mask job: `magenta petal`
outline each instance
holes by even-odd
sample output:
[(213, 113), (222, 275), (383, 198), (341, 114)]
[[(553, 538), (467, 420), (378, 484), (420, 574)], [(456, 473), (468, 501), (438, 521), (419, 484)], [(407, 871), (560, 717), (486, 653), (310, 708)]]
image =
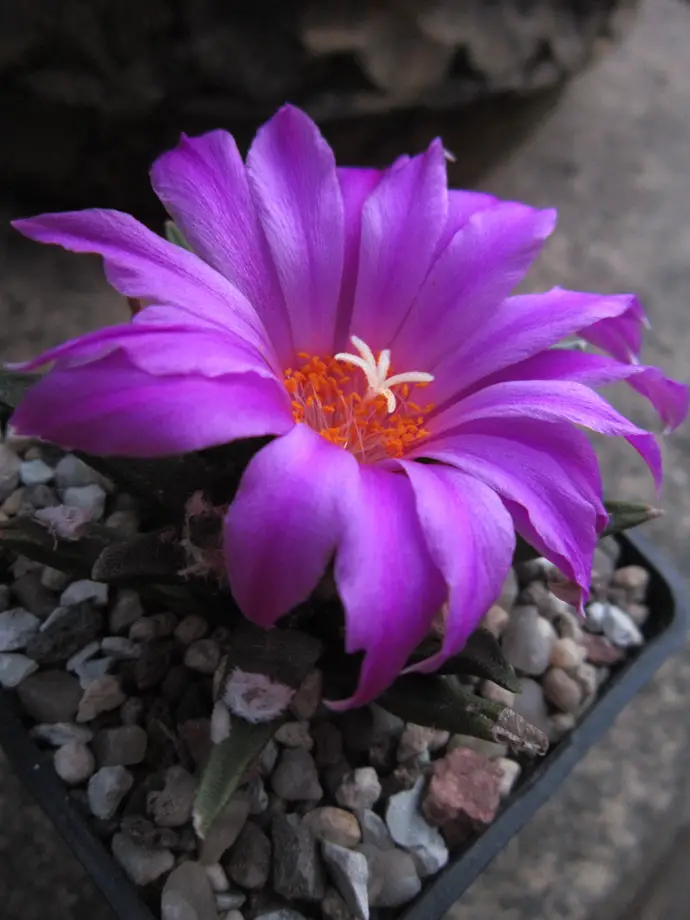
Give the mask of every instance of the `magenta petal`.
[[(60, 369), (97, 361), (118, 350), (123, 351), (134, 367), (153, 375), (172, 376), (190, 374), (212, 377), (251, 372), (275, 381), (275, 374), (264, 359), (245, 341), (217, 328), (192, 325), (166, 325), (140, 322), (97, 330), (53, 348), (29, 361), (10, 366), (14, 369), (29, 371), (51, 362), (58, 362)], [(156, 308), (150, 306), (140, 315)]]
[(446, 590), (443, 578), (431, 557), (418, 519), (413, 490), (407, 476), (371, 466), (361, 466), (358, 502), (346, 519), (336, 558), (335, 578), (346, 612), (347, 652), (365, 651), (365, 656), (356, 693), (348, 699), (328, 704), (337, 711), (364, 705), (372, 701), (395, 680), (413, 651), (427, 634), (433, 617), (445, 599)]
[[(536, 428), (532, 428), (529, 439), (480, 433), (460, 434), (440, 443), (427, 452), (427, 456), (451, 465), (486, 484), (501, 496), (522, 532), (523, 516), (539, 539), (538, 548), (550, 558), (554, 558), (565, 573), (586, 590), (591, 570), (591, 559), (598, 531), (606, 519), (600, 496), (592, 492), (585, 474), (571, 476), (577, 464), (567, 462), (567, 441), (558, 430), (549, 438), (548, 426), (541, 425), (541, 439)], [(577, 449), (579, 432), (574, 432), (573, 445)]]
[[(469, 343), (478, 338), (491, 343), (490, 353), (500, 348), (504, 338), (487, 332), (494, 322), (499, 305), (524, 276), (555, 224), (556, 211), (540, 211), (521, 204), (503, 203), (474, 213), (455, 235), (433, 266), (399, 332), (392, 344), (393, 353), (402, 366), (435, 373), (443, 385), (447, 365), (452, 365), (451, 377), (456, 377), (456, 366), (474, 357)], [(440, 361), (444, 355), (450, 355), (447, 362)], [(488, 351), (485, 344), (477, 353)]]
[(254, 197), (284, 295), (291, 323), (295, 351), (316, 354), (332, 354), (344, 258), (344, 227), (343, 204), (333, 153), (316, 126), (304, 113), (291, 106), (285, 106), (259, 130), (247, 156), (247, 169)]
[(579, 352), (563, 349), (550, 349), (507, 368), (482, 380), (476, 388), (484, 387), (510, 380), (546, 380), (560, 379), (595, 386), (610, 384), (625, 379), (629, 385), (650, 401), (669, 431), (681, 425), (688, 412), (688, 387), (666, 377), (656, 368), (621, 362), (603, 355)]
[(286, 436), (274, 440), (252, 459), (243, 475), (238, 492), (227, 513), (225, 524), (225, 555), (230, 587), (239, 607), (250, 620), (267, 628), (288, 611), (308, 598), (318, 583), (334, 555), (343, 527), (343, 520), (356, 500), (358, 465), (352, 455), (328, 442), (304, 424), (297, 424)]
[(438, 256), (447, 246), (460, 228), (464, 226), (474, 213), (505, 203), (493, 196), (483, 192), (448, 189), (448, 210), (446, 224), (437, 245), (436, 255)]
[(628, 309), (618, 317), (602, 320), (579, 331), (579, 335), (591, 344), (601, 349), (620, 361), (626, 362), (635, 361), (639, 357), (642, 345), (642, 327), (648, 325), (647, 319), (639, 300), (633, 295), (622, 295), (628, 297), (629, 303)]
[(245, 374), (211, 378), (186, 375), (157, 377), (138, 369), (121, 352), (109, 354), (97, 362), (53, 370), (30, 389), (11, 418), (11, 424), (19, 435), (43, 438), (69, 448), (100, 455), (117, 455), (137, 457), (154, 457), (194, 451), (240, 438), (286, 433), (294, 424), (284, 388), (255, 374)]
[(195, 138), (181, 137), (178, 147), (156, 159), (151, 172), (151, 179), (154, 190), (194, 251), (226, 278), (247, 298), (262, 319), (284, 367), (292, 360), (293, 347), (283, 295), (252, 196), (244, 164), (233, 138), (227, 131), (216, 130)]
[(267, 348), (266, 333), (256, 313), (245, 297), (224, 278), (194, 254), (161, 238), (129, 215), (118, 211), (93, 209), (84, 211), (45, 214), (32, 218), (13, 221), (12, 225), (27, 237), (40, 242), (57, 244), (70, 251), (100, 254), (104, 260), (106, 275), (113, 287), (124, 295), (149, 302), (169, 304), (186, 308), (227, 328), (259, 347)]
[(337, 169), (344, 209), (345, 242), (342, 284), (335, 335), (334, 351), (348, 351), (350, 346), (347, 337), (350, 326), (359, 264), (362, 215), (364, 204), (381, 179), (382, 171), (375, 169), (365, 169), (342, 167)]
[(483, 615), (499, 596), (512, 561), (515, 547), (515, 534), (512, 519), (496, 492), (484, 483), (453, 468), (438, 464), (431, 465), (402, 461), (403, 466), (412, 484), (418, 514), (430, 554), (444, 577), (449, 589), (448, 614), (446, 618), (443, 645), (439, 652), (408, 670), (430, 673), (460, 651)]
[(649, 467), (658, 487), (661, 481), (662, 464), (660, 451), (654, 436), (632, 424), (598, 395), (582, 384), (555, 380), (545, 385), (540, 381), (511, 381), (493, 385), (458, 401), (429, 422), (433, 440), (455, 431), (460, 433), (462, 426), (471, 422), (495, 419), (528, 418), (550, 422), (569, 422), (609, 436), (623, 436), (641, 455)]
[(354, 308), (349, 333), (361, 338), (376, 351), (388, 347), (404, 319), (430, 267), (447, 215), (446, 163), (441, 143), (435, 140), (424, 154), (408, 159), (402, 159), (385, 172), (381, 180), (364, 205), (362, 216), (361, 246)]
[(474, 323), (468, 323), (463, 314), (461, 339), (452, 339), (457, 349), (430, 369), (435, 375), (435, 380), (428, 392), (429, 398), (439, 404), (472, 388), (489, 376), (549, 348), (568, 336), (576, 333), (587, 323), (593, 323), (604, 317), (620, 316), (629, 308), (630, 298), (622, 295), (603, 295), (575, 292), (556, 288), (543, 294), (523, 295), (508, 298), (491, 310), (472, 315)]

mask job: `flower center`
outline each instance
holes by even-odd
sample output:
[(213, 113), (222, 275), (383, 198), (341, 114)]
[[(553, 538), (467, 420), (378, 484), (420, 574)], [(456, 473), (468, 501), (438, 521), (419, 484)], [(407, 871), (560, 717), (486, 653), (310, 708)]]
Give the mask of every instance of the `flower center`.
[(414, 388), (425, 386), (434, 379), (432, 375), (424, 372), (411, 372), (388, 376), (392, 359), (388, 349), (381, 351), (377, 358), (367, 344), (353, 335), (351, 340), (359, 354), (342, 353), (323, 358), (306, 354), (297, 355), (301, 362), (297, 369), (289, 368), (285, 371), (285, 385), (292, 397), (293, 413), (296, 421), (308, 425), (326, 439), (352, 453), (362, 462), (371, 463), (392, 457), (402, 457), (415, 443), (428, 435), (423, 426), (427, 414), (433, 409), (432, 405), (422, 406), (412, 399)]

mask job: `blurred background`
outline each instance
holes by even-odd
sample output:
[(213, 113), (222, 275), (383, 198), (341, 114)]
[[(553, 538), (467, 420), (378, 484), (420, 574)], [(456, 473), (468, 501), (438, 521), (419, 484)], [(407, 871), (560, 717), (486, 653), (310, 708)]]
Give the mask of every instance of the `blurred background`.
[[(452, 183), (560, 210), (559, 228), (527, 283), (534, 290), (557, 284), (577, 289), (639, 292), (653, 323), (645, 358), (681, 380), (690, 379), (690, 175), (690, 6), (678, 0), (257, 0), (251, 4), (191, 0), (0, 0), (0, 357), (21, 359), (67, 337), (128, 317), (126, 303), (105, 285), (98, 260), (33, 245), (10, 230), (9, 219), (43, 210), (103, 205), (128, 210), (157, 228), (164, 217), (148, 188), (147, 170), (156, 154), (175, 143), (179, 133), (227, 127), (245, 147), (258, 124), (287, 99), (304, 107), (318, 120), (342, 164), (384, 165), (402, 152), (416, 153), (438, 134), (456, 160), (448, 166)], [(690, 656), (686, 648), (662, 670), (555, 796), (451, 912), (451, 919), (680, 920), (690, 915), (688, 779)], [(0, 755), (0, 916), (20, 920), (107, 920), (108, 910), (40, 813), (4, 766)], [(685, 428), (666, 442), (665, 518), (647, 529), (682, 569), (688, 560), (690, 435)], [(606, 484), (614, 497), (655, 498), (645, 472), (628, 451), (609, 443), (601, 445)], [(644, 407), (624, 392), (613, 399), (640, 424), (653, 423)]]

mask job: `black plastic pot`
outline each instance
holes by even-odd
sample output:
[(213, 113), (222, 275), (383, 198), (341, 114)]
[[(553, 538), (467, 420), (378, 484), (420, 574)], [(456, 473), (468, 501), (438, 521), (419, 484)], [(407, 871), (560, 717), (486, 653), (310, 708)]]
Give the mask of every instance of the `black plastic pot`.
[[(682, 644), (687, 625), (689, 600), (679, 575), (655, 549), (642, 539), (623, 537), (622, 564), (640, 563), (651, 571), (648, 599), (651, 615), (645, 627), (647, 641), (644, 646), (618, 669), (604, 687), (602, 695), (573, 730), (526, 774), (520, 786), (491, 825), (461, 852), (404, 913), (401, 920), (439, 920), (516, 833), (558, 788), (572, 769), (608, 728), (620, 711), (643, 685), (648, 682), (665, 659)], [(12, 694), (0, 693), (0, 743), (16, 773), (41, 806), (112, 907), (119, 920), (155, 920), (134, 887), (71, 803), (63, 785), (54, 772), (50, 757), (38, 749), (28, 735)]]

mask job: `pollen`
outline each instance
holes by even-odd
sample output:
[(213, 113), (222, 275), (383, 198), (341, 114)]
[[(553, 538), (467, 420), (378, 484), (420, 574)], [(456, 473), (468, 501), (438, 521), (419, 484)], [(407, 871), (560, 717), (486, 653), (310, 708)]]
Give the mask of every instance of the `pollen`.
[(354, 335), (351, 340), (358, 354), (341, 353), (323, 358), (302, 353), (298, 356), (299, 366), (285, 370), (285, 385), (292, 398), (293, 414), (297, 422), (307, 424), (327, 440), (349, 451), (363, 463), (372, 463), (393, 457), (402, 457), (418, 442), (428, 436), (424, 421), (434, 407), (430, 404), (423, 405), (415, 396), (415, 391), (434, 380), (431, 374), (415, 371), (388, 376), (391, 366), (390, 350), (385, 349), (376, 356), (366, 343)]

